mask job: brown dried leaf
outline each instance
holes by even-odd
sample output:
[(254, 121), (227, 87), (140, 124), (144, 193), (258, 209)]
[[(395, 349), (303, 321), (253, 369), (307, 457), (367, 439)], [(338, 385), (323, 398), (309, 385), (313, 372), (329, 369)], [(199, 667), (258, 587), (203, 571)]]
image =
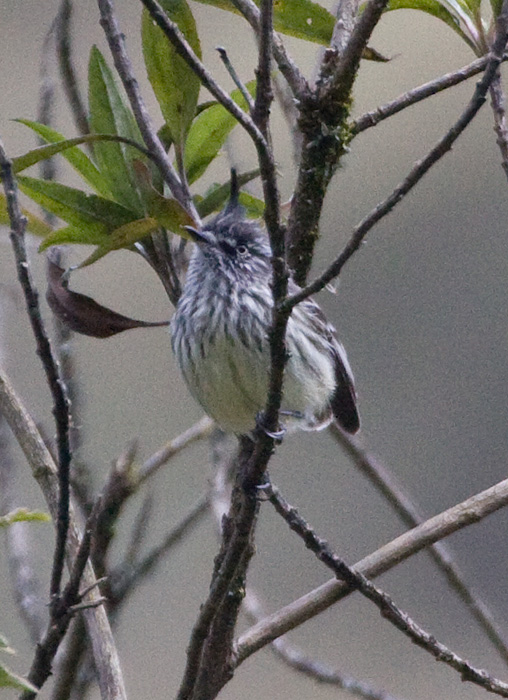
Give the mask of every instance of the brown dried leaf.
[(78, 333), (99, 338), (106, 338), (123, 331), (135, 328), (164, 326), (168, 325), (170, 321), (156, 322), (149, 322), (137, 320), (119, 314), (110, 309), (99, 304), (91, 297), (72, 291), (68, 289), (68, 281), (64, 275), (65, 270), (55, 263), (48, 254), (48, 286), (46, 297), (49, 305), (55, 315), (72, 330)]

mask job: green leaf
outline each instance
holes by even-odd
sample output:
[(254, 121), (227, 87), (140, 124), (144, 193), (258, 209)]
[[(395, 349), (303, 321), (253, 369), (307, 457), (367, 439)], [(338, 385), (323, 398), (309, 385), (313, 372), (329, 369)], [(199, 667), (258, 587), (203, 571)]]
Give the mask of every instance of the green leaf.
[(134, 163), (139, 188), (142, 193), (148, 216), (155, 218), (161, 226), (181, 235), (186, 235), (182, 232), (183, 226), (195, 226), (196, 222), (192, 218), (181, 205), (174, 199), (165, 197), (156, 189), (152, 183), (150, 170), (142, 162), (138, 161)]
[[(27, 680), (14, 673), (0, 662), (0, 688), (11, 688), (20, 691), (28, 691), (38, 693), (38, 689)], [(0, 651), (10, 654), (15, 654), (14, 650), (9, 645), (6, 639), (0, 634)]]
[(502, 0), (490, 0), (490, 2), (494, 18), (497, 18), (501, 12), (502, 6)]
[[(41, 219), (23, 208), (21, 213), (27, 218), (27, 231), (38, 236), (45, 236), (52, 232), (53, 228)], [(8, 213), (6, 200), (4, 195), (0, 193), (0, 224), (10, 226), (10, 221)]]
[[(200, 85), (200, 80), (172, 45), (163, 32), (154, 22), (145, 8), (142, 15), (142, 41), (144, 58), (148, 76), (166, 122), (171, 132), (172, 140), (181, 147), (184, 143), (186, 134), (195, 115)], [(193, 15), (185, 0), (160, 0), (160, 4), (170, 19), (175, 22), (196, 54), (201, 58), (201, 48)]]
[(442, 4), (436, 0), (390, 0), (388, 5), (386, 11), (405, 9), (419, 10), (437, 18), (444, 22), (449, 26), (475, 51), (475, 47), (469, 36), (463, 30), (460, 25), (459, 17), (451, 12)]
[[(324, 45), (330, 44), (335, 22), (334, 16), (320, 5), (309, 0), (275, 0), (273, 14), (274, 28), (278, 32)], [(238, 14), (230, 0), (198, 0), (199, 2)], [(259, 6), (259, 0), (255, 2)]]
[(309, 0), (281, 0), (274, 2), (274, 29), (282, 33), (312, 42), (329, 45), (332, 35), (335, 22), (333, 15), (320, 5)]
[(159, 224), (157, 220), (151, 217), (145, 218), (130, 222), (112, 231), (107, 237), (87, 259), (77, 267), (83, 268), (92, 264), (110, 252), (121, 249), (130, 249), (134, 243), (142, 239), (159, 228)]
[(82, 143), (89, 143), (99, 137), (91, 135), (66, 140), (64, 136), (46, 125), (33, 121), (18, 118), (18, 121), (31, 129), (47, 142), (56, 145), (47, 147), (41, 147), (30, 151), (22, 156), (13, 159), (14, 172), (19, 172), (30, 166), (35, 164), (44, 159), (61, 152), (63, 156), (88, 184), (99, 194), (105, 197), (111, 197), (111, 192), (107, 182), (90, 158), (76, 146)]
[[(185, 148), (184, 163), (189, 183), (195, 182), (206, 170), (209, 165), (214, 159), (225, 142), (228, 136), (237, 123), (236, 119), (220, 104), (215, 104), (204, 111), (195, 119), (189, 132)], [(245, 109), (247, 105), (239, 89), (232, 91), (230, 96), (236, 104)], [(251, 81), (246, 86), (250, 94), (254, 95), (256, 87), (256, 81)]]
[(108, 238), (108, 229), (104, 226), (87, 224), (89, 225), (69, 226), (58, 229), (46, 236), (39, 247), (39, 253), (54, 245), (70, 244), (99, 245), (107, 244)]
[(88, 194), (80, 190), (63, 185), (59, 183), (19, 175), (18, 182), (21, 190), (45, 209), (73, 226), (95, 227), (99, 231), (112, 230), (139, 217), (136, 213), (110, 200), (94, 195)]
[(0, 651), (2, 651), (5, 653), (11, 654), (15, 654), (15, 650), (10, 647), (8, 642), (6, 638), (2, 635), (0, 633)]
[(38, 689), (27, 680), (14, 673), (7, 667), (0, 663), (0, 688), (11, 688), (20, 691), (26, 691), (38, 693)]
[[(114, 134), (128, 138), (138, 142), (142, 141), (139, 130), (132, 114), (126, 105), (112, 74), (99, 50), (94, 46), (91, 51), (89, 66), (89, 89), (90, 123), (91, 131), (95, 134)], [(132, 160), (140, 157), (139, 152), (131, 147), (118, 143), (94, 143), (94, 152), (99, 168), (116, 200), (125, 206), (134, 210), (139, 214), (144, 213), (140, 196), (137, 190), (131, 164)]]
[(34, 521), (45, 522), (51, 521), (50, 517), (47, 513), (40, 511), (31, 511), (25, 508), (19, 508), (0, 517), (0, 527), (6, 527), (17, 522), (30, 522)]
[(246, 214), (248, 218), (260, 218), (264, 215), (265, 206), (264, 201), (246, 192), (241, 192), (239, 196), (239, 202), (245, 209)]

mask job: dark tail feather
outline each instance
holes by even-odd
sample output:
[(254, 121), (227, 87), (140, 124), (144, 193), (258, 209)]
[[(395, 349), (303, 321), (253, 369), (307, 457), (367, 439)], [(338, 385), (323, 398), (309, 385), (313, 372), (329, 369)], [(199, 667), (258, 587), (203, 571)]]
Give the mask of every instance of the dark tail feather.
[(351, 378), (339, 358), (337, 358), (336, 369), (336, 388), (331, 400), (331, 405), (334, 416), (339, 425), (347, 432), (353, 434), (359, 430), (360, 426), (360, 420), (356, 404), (356, 392)]

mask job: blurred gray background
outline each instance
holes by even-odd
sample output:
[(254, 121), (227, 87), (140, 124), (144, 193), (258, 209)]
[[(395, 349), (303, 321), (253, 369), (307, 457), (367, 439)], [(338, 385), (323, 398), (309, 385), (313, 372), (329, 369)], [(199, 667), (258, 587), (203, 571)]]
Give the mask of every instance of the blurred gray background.
[[(324, 291), (319, 300), (340, 332), (356, 376), (363, 422), (362, 441), (396, 474), (428, 515), (433, 515), (507, 476), (508, 287), (507, 184), (501, 165), (488, 104), (455, 147), (370, 236), (342, 274), (336, 296)], [(97, 489), (104, 483), (110, 464), (132, 438), (139, 437), (139, 458), (144, 458), (201, 417), (176, 370), (166, 329), (135, 330), (104, 341), (81, 337), (74, 341), (83, 405), (79, 419), (83, 440), (81, 455), (92, 468)], [(206, 593), (217, 543), (214, 523), (209, 519), (161, 565), (156, 575), (136, 591), (122, 617), (116, 634), (130, 698), (174, 697), (181, 676), (190, 629)], [(350, 564), (404, 531), (399, 519), (325, 433), (293, 435), (278, 450), (269, 472), (284, 494)], [(357, 138), (331, 186), (324, 211), (315, 272), (340, 251), (355, 224), (394, 187), (457, 118), (474, 89), (474, 79), (393, 118)], [(403, 638), (365, 601), (353, 596), (289, 636), (293, 643), (331, 665), (408, 700), (472, 700), (485, 695)], [(412, 87), (474, 60), (468, 48), (441, 22), (410, 10), (385, 15), (370, 44), (393, 60), (386, 64), (363, 63), (355, 92), (354, 113), (358, 115)], [(58, 0), (0, 0), (0, 135), (11, 155), (18, 155), (36, 144), (31, 132), (11, 119), (36, 117), (39, 58), (43, 39), (57, 10)], [(506, 678), (508, 671), (425, 553), (418, 555), (381, 579), (382, 586), (423, 626), (470, 661)], [(0, 292), (1, 352), (3, 363), (35, 419), (52, 435), (53, 428), (47, 390), (17, 287), (6, 229), (0, 239)], [(271, 612), (331, 577), (264, 504), (250, 579)], [(72, 287), (129, 316), (157, 320), (169, 318), (172, 312), (159, 282), (141, 259), (122, 251), (72, 276)], [(498, 620), (508, 624), (506, 513), (501, 512), (449, 539), (461, 568), (492, 607)], [(202, 494), (210, 477), (207, 445), (202, 443), (171, 462), (152, 485), (157, 516), (147, 537), (147, 545), (157, 542)], [(226, 700), (347, 698), (346, 694), (287, 671), (266, 649), (245, 663), (221, 696)], [(240, 19), (194, 3), (205, 59), (216, 77), (230, 90), (230, 82), (213, 47), (222, 44), (245, 82), (253, 77), (256, 47)], [(24, 673), (31, 660), (30, 643), (13, 607), (2, 544), (0, 560), (0, 630), (20, 653), (10, 666)], [(109, 58), (94, 1), (80, 2), (75, 13), (75, 55), (84, 91), (89, 48), (95, 42)], [(117, 8), (145, 96), (157, 124), (161, 117), (143, 71), (139, 39), (140, 3), (124, 0)], [(290, 196), (294, 178), (289, 137), (280, 116), (275, 115), (274, 127), (283, 198)], [(50, 572), (51, 525), (35, 525), (31, 529), (33, 553), (44, 581)], [(19, 465), (20, 506), (45, 507), (21, 456), (12, 448)], [(286, 39), (287, 47), (308, 75), (312, 74), (319, 48), (294, 39)], [(128, 506), (118, 526), (116, 557), (120, 560), (139, 501)], [(237, 132), (230, 148), (240, 167), (252, 167), (255, 152)], [(75, 132), (60, 92), (55, 126), (68, 136)], [(215, 179), (226, 179), (227, 156), (196, 187), (200, 193)], [(43, 261), (31, 244), (33, 264), (40, 288), (44, 290)], [(60, 169), (64, 181), (77, 185), (77, 178)], [(89, 251), (73, 251), (73, 258), (83, 259)], [(49, 698), (50, 683), (40, 697)]]

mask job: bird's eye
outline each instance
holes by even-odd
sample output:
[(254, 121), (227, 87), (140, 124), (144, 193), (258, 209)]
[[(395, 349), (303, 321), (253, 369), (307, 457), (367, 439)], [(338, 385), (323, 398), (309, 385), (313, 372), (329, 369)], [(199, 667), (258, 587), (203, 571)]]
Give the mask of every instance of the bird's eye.
[(242, 256), (246, 255), (248, 251), (247, 245), (241, 244), (237, 246), (237, 253)]
[(223, 250), (228, 254), (230, 255), (234, 255), (236, 248), (234, 245), (229, 242), (225, 240), (222, 243)]

